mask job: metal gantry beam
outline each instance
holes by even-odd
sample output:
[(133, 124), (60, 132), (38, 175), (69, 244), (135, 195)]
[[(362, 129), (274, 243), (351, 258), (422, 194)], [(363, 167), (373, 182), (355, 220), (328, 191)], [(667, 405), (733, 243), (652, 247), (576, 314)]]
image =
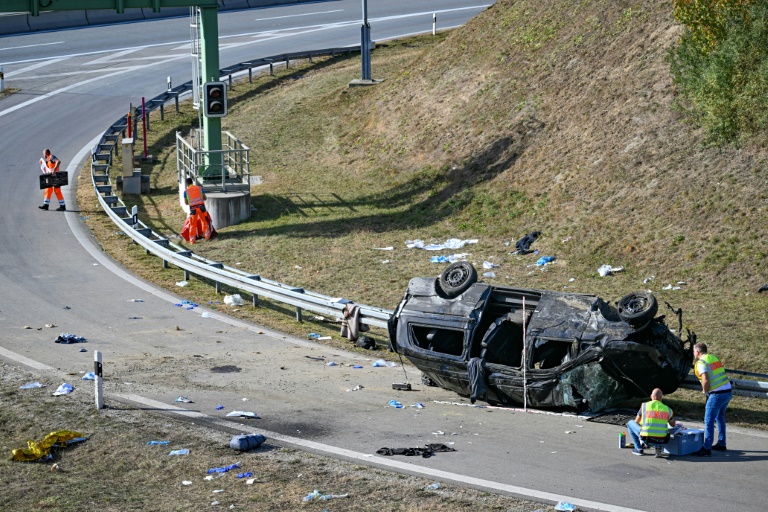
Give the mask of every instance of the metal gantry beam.
[(40, 12), (51, 11), (78, 10), (92, 10), (99, 9), (114, 10), (121, 14), (125, 9), (140, 8), (150, 8), (155, 12), (160, 12), (162, 8), (185, 7), (218, 7), (218, 0), (1, 0), (0, 5), (0, 12), (28, 12), (37, 17)]

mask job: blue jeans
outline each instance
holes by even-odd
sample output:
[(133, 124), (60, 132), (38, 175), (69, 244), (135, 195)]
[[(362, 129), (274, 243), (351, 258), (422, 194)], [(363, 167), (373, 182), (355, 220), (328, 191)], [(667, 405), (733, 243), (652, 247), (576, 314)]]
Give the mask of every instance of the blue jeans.
[(634, 445), (635, 449), (640, 450), (642, 449), (642, 442), (640, 438), (640, 425), (633, 419), (628, 422), (627, 425), (629, 435)]
[(714, 441), (714, 429), (716, 423), (718, 431), (718, 444), (722, 446), (726, 446), (726, 426), (725, 415), (726, 409), (732, 397), (732, 392), (726, 392), (728, 393), (709, 394), (706, 402), (704, 422), (705, 424), (705, 432), (703, 445), (703, 449), (710, 450)]

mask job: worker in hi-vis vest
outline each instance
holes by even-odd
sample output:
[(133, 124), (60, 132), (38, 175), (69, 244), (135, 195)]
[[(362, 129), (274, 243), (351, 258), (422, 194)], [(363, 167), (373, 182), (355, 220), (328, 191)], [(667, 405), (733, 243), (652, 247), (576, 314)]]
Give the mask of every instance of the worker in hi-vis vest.
[[(635, 419), (627, 423), (628, 432), (634, 445), (633, 455), (644, 455), (643, 449), (644, 441), (655, 440), (662, 442), (668, 440), (669, 434), (669, 426), (674, 427), (676, 422), (673, 418), (673, 413), (672, 409), (662, 403), (663, 395), (661, 389), (657, 388), (652, 391), (650, 397), (652, 401), (643, 403)], [(660, 454), (660, 447), (656, 446), (657, 456)]]
[(194, 184), (193, 178), (186, 178), (186, 189), (184, 193), (185, 204), (189, 205), (190, 210), (189, 237), (192, 244), (199, 238), (205, 237), (207, 239), (211, 239), (211, 228), (206, 211), (204, 203), (206, 198), (205, 193), (202, 187)]
[[(724, 366), (718, 358), (709, 354), (706, 344), (700, 342), (695, 344), (693, 348), (694, 357), (696, 361), (694, 367), (694, 371), (702, 386), (702, 391), (706, 397), (705, 414), (704, 418), (705, 430), (703, 445), (701, 449), (692, 455), (710, 457), (711, 450), (720, 451), (726, 451), (726, 428), (725, 413), (732, 396), (732, 386), (726, 375)], [(717, 425), (718, 435), (717, 444), (713, 445), (715, 424)]]
[[(50, 149), (47, 148), (43, 150), (43, 155), (40, 161), (41, 172), (45, 174), (51, 174), (59, 172), (61, 163), (59, 159), (51, 153)], [(44, 192), (44, 204), (38, 207), (43, 210), (48, 210), (49, 208), (51, 197), (55, 193), (59, 202), (59, 206), (56, 211), (66, 211), (65, 201), (62, 193), (60, 187), (47, 187)]]

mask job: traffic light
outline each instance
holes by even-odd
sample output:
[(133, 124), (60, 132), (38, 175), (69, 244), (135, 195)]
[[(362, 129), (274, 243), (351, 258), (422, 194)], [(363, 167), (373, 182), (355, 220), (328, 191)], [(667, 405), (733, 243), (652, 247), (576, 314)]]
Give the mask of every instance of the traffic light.
[(227, 113), (227, 107), (226, 84), (223, 82), (206, 82), (203, 87), (203, 97), (204, 115), (207, 117), (224, 117)]

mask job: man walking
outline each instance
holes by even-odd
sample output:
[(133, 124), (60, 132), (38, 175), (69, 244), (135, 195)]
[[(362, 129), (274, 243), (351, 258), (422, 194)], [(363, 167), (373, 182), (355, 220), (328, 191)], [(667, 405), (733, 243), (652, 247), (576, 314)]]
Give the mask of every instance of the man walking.
[[(59, 173), (61, 161), (51, 153), (50, 149), (46, 148), (43, 152), (43, 156), (40, 160), (40, 165), (41, 171), (45, 174)], [(60, 205), (55, 211), (66, 211), (65, 201), (62, 193), (59, 187), (49, 187), (45, 189), (44, 196), (44, 204), (38, 207), (43, 210), (48, 210), (50, 204), (51, 196), (55, 193)]]
[[(659, 388), (655, 388), (650, 395), (651, 401), (643, 404), (634, 420), (630, 420), (627, 424), (628, 431), (634, 445), (633, 455), (643, 455), (643, 440), (659, 441), (663, 442), (669, 438), (668, 426), (674, 427), (676, 423), (673, 417), (673, 413), (672, 409), (662, 403), (663, 393)], [(657, 446), (655, 451), (658, 458), (661, 454), (661, 447)]]
[[(726, 451), (726, 426), (725, 415), (726, 409), (732, 397), (732, 386), (725, 373), (725, 369), (718, 357), (708, 354), (706, 344), (697, 342), (694, 346), (693, 353), (696, 360), (694, 368), (696, 376), (700, 380), (702, 391), (706, 396), (705, 415), (704, 421), (705, 425), (705, 434), (702, 448), (692, 455), (710, 457), (711, 450)], [(713, 446), (715, 424), (717, 425), (718, 435), (718, 443)]]
[(194, 244), (197, 239), (203, 237), (210, 239), (212, 235), (211, 227), (204, 203), (206, 198), (204, 190), (201, 186), (194, 184), (193, 178), (186, 178), (186, 189), (184, 193), (184, 197), (185, 203), (190, 207), (189, 222), (189, 236), (190, 242)]

